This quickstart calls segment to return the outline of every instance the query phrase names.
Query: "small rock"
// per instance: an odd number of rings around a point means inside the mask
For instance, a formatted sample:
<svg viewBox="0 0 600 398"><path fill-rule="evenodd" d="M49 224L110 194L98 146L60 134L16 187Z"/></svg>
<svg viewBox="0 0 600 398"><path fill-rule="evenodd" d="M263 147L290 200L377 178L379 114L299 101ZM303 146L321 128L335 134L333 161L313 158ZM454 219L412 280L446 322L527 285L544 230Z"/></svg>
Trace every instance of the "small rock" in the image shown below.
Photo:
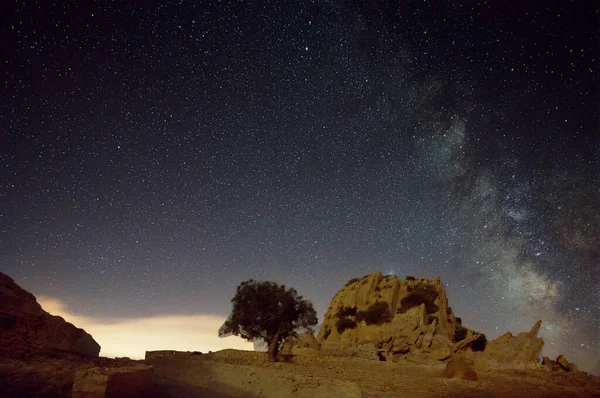
<svg viewBox="0 0 600 398"><path fill-rule="evenodd" d="M556 361L563 369L568 371L569 367L569 363L564 356L562 354L557 357Z"/></svg>
<svg viewBox="0 0 600 398"><path fill-rule="evenodd" d="M457 360L453 360L448 363L443 373L444 377L449 378L454 378L466 380L477 381L478 379L477 373L475 371L466 361L459 359Z"/></svg>
<svg viewBox="0 0 600 398"><path fill-rule="evenodd" d="M552 361L549 357L545 356L544 356L542 360L542 366L546 368L547 370L552 371L554 370L554 365L555 367L554 361Z"/></svg>
<svg viewBox="0 0 600 398"><path fill-rule="evenodd" d="M562 354L557 357L556 362L563 369L568 372L579 372L578 368L575 364L568 362L566 358Z"/></svg>

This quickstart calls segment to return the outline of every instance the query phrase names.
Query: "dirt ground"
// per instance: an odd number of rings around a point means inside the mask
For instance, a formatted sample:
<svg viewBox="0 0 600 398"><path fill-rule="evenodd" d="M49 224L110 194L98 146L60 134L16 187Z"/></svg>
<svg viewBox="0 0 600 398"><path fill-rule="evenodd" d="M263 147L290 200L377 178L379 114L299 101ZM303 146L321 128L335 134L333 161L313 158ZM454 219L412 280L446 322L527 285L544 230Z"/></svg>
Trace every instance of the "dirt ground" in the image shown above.
<svg viewBox="0 0 600 398"><path fill-rule="evenodd" d="M525 371L510 370L478 371L479 381L470 381L442 378L443 364L435 367L397 362L383 362L354 358L324 357L294 357L288 362L271 363L265 353L225 350L220 352L185 358L163 359L145 362L155 366L155 388L164 397L210 396L219 397L335 397L483 397L487 398L514 397L534 398L551 397L600 397L600 386L598 378L585 373L571 374L564 372L551 373L545 370ZM169 390L174 385L181 387Z"/></svg>
<svg viewBox="0 0 600 398"><path fill-rule="evenodd" d="M285 362L270 363L266 353L234 350L226 350L202 355L176 355L143 361L155 367L152 397L161 398L198 397L202 398L259 397L333 398L447 397L518 397L531 398L554 397L600 397L599 378L585 373L571 374L563 372L501 370L491 371L478 371L479 381L470 381L442 378L443 364L434 367L398 362L394 363L352 358L326 357L294 357ZM83 357L75 355L56 355L15 358L0 358L0 398L27 397L70 397L74 374L79 369L95 366L112 367L128 366L139 361Z"/></svg>
<svg viewBox="0 0 600 398"><path fill-rule="evenodd" d="M76 371L83 369L87 369L97 366L116 368L139 362L125 359L121 360L99 357L94 357L62 352L57 352L52 354L42 355L21 355L8 358L0 356L0 398L44 398L71 397L73 383Z"/></svg>

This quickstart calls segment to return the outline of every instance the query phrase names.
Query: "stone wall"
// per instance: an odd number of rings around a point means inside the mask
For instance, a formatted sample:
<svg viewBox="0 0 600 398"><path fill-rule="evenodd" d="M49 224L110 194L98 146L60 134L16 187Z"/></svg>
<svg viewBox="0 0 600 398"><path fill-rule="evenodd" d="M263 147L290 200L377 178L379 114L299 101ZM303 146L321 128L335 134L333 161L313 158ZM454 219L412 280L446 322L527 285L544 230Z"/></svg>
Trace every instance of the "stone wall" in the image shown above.
<svg viewBox="0 0 600 398"><path fill-rule="evenodd" d="M114 368L96 367L76 372L72 390L72 398L141 398L149 396L152 390L153 367L145 365L131 365L133 366Z"/></svg>

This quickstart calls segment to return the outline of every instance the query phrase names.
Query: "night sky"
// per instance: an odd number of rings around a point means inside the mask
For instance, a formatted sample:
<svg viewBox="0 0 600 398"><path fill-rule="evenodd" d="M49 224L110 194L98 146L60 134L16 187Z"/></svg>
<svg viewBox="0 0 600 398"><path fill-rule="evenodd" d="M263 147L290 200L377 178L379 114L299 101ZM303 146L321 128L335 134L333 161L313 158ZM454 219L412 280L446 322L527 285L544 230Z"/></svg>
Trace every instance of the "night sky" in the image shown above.
<svg viewBox="0 0 600 398"><path fill-rule="evenodd" d="M315 1L89 2L3 2L1 14L0 179L0 269L33 294L60 300L72 313L107 324L159 316L228 315L236 286L246 279L272 280L293 287L313 303L321 320L334 294L351 278L377 271L400 276L442 277L453 309L465 325L495 338L510 329L513 333L529 330L537 319L543 319L544 354L554 357L562 353L585 370L598 372L600 285L599 274L600 220L598 110L598 7L591 1L401 1Z"/></svg>

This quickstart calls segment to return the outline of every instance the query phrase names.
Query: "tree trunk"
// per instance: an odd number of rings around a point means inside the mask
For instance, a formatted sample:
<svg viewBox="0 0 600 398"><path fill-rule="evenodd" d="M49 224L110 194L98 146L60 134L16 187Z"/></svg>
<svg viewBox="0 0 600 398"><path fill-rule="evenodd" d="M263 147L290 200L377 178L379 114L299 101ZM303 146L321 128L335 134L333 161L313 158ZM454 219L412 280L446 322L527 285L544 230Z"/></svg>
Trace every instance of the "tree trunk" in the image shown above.
<svg viewBox="0 0 600 398"><path fill-rule="evenodd" d="M269 343L269 350L268 350L271 361L276 362L278 361L277 355L278 353L279 345L279 341L280 331L278 330Z"/></svg>

